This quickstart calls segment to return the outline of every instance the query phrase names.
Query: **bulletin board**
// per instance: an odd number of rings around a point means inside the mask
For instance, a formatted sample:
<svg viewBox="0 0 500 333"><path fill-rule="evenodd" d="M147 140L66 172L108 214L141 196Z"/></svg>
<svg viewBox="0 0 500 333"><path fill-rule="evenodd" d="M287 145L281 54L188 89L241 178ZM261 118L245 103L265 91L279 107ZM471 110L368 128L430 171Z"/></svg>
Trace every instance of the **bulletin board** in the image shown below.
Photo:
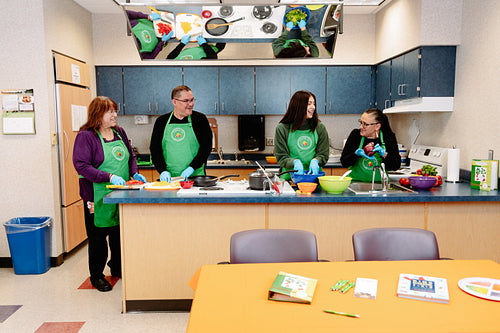
<svg viewBox="0 0 500 333"><path fill-rule="evenodd" d="M2 133L6 135L16 135L35 134L35 119L34 96L33 89L16 89L12 90L1 90L2 125Z"/></svg>

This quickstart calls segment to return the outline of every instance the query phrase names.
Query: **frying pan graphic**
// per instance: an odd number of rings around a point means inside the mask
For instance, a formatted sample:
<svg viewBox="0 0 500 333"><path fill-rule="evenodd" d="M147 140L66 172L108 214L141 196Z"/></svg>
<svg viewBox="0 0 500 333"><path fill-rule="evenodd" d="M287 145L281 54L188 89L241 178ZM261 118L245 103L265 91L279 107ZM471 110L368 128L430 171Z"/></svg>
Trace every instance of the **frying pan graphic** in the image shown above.
<svg viewBox="0 0 500 333"><path fill-rule="evenodd" d="M229 25L235 22L245 19L245 17L241 17L239 18L229 22L222 18L213 18L208 20L205 24L205 28L207 32L211 35L216 36L220 36L224 34L228 31L229 27ZM208 29L208 24L226 24L212 29Z"/></svg>

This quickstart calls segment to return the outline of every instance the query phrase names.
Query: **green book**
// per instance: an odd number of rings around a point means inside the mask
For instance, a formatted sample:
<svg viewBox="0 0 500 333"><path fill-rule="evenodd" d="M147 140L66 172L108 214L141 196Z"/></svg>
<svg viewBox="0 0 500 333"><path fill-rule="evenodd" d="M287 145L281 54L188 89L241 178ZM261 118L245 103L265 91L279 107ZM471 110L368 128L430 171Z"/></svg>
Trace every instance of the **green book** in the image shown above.
<svg viewBox="0 0 500 333"><path fill-rule="evenodd" d="M490 191L494 190L498 188L498 171L499 165L498 160L472 159L471 176L471 188L479 189L486 191Z"/></svg>
<svg viewBox="0 0 500 333"><path fill-rule="evenodd" d="M302 303L311 304L313 296L317 283L316 279L309 278L280 271L273 283L269 291L268 299L271 300Z"/></svg>

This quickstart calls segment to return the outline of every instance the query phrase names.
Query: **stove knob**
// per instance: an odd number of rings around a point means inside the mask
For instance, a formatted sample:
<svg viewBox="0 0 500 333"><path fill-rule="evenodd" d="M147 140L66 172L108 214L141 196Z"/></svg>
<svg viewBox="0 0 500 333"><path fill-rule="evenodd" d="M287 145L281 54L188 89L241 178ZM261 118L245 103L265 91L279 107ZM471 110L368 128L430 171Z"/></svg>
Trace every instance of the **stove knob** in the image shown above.
<svg viewBox="0 0 500 333"><path fill-rule="evenodd" d="M434 156L439 157L441 156L441 152L436 152L436 155Z"/></svg>

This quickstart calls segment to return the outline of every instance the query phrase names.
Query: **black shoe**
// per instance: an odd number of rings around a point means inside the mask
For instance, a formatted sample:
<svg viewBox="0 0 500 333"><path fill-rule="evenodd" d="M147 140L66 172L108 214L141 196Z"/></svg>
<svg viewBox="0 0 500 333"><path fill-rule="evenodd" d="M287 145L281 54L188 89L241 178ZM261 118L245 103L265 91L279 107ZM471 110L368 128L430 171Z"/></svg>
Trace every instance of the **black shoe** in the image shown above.
<svg viewBox="0 0 500 333"><path fill-rule="evenodd" d="M95 288L101 292L105 292L113 290L111 285L108 281L103 278L98 278L100 279L91 279L91 283Z"/></svg>
<svg viewBox="0 0 500 333"><path fill-rule="evenodd" d="M117 271L111 270L111 275L115 277L121 278L122 277L121 272L121 270Z"/></svg>

